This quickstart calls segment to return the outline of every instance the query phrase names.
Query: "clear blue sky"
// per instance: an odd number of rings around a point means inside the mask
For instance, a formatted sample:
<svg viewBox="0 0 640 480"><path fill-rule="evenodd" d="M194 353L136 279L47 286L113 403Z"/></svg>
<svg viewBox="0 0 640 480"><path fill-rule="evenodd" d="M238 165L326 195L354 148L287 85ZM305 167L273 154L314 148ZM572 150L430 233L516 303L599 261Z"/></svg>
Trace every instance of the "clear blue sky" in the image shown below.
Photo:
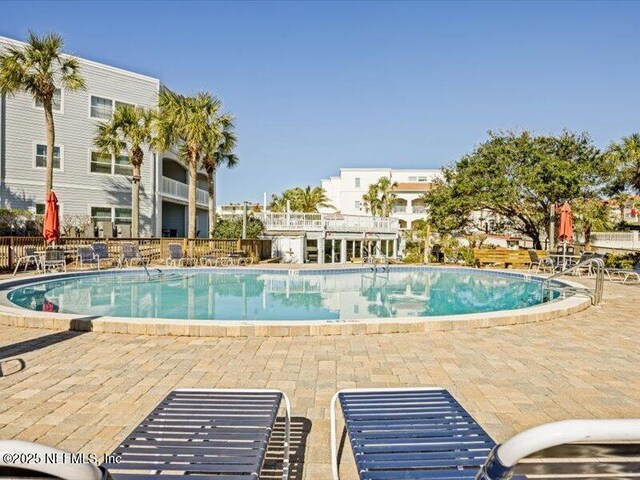
<svg viewBox="0 0 640 480"><path fill-rule="evenodd" d="M166 2L1 3L0 8L0 35L23 39L28 30L62 32L71 53L160 78L167 86L186 94L206 89L218 95L237 118L241 164L234 170L219 175L219 201L261 200L263 191L274 192L296 185L313 184L345 167L436 168L454 161L486 137L486 130L530 129L540 133L559 132L562 128L589 132L599 146L640 129L640 2L433 3L429 2L285 2L174 3Z"/></svg>

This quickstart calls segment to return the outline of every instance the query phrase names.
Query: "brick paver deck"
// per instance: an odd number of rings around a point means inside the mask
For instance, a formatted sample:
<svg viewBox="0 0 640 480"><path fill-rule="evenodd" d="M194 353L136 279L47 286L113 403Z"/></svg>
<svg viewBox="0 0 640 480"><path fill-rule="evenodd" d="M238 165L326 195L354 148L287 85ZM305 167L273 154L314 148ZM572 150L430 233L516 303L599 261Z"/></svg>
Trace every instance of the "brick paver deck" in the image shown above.
<svg viewBox="0 0 640 480"><path fill-rule="evenodd" d="M569 317L542 323L466 331L333 337L264 338L185 338L49 331L0 326L0 429L0 439L20 439L42 442L71 451L100 454L110 452L131 429L174 387L281 388L291 396L293 413L309 429L301 479L330 480L328 404L333 393L339 388L429 385L447 387L498 442L521 430L544 422L570 418L640 417L640 287L606 284L604 305ZM343 479L355 479L351 454L347 449L343 463Z"/></svg>

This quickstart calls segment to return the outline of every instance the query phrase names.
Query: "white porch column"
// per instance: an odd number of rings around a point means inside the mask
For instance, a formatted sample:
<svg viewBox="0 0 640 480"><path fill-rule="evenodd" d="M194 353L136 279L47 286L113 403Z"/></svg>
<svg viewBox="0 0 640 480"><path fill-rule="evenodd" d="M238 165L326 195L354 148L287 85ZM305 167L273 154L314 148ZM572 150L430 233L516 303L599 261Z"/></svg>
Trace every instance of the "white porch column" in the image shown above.
<svg viewBox="0 0 640 480"><path fill-rule="evenodd" d="M391 256L395 258L396 257L398 256L398 241L397 237L395 237L392 242L393 246L392 248L393 248L392 254Z"/></svg>
<svg viewBox="0 0 640 480"><path fill-rule="evenodd" d="M347 259L347 243L346 239L342 239L341 241L340 248L340 263L346 263Z"/></svg>
<svg viewBox="0 0 640 480"><path fill-rule="evenodd" d="M318 253L318 264L324 264L325 262L325 238L323 235L322 237L318 239L317 243Z"/></svg>

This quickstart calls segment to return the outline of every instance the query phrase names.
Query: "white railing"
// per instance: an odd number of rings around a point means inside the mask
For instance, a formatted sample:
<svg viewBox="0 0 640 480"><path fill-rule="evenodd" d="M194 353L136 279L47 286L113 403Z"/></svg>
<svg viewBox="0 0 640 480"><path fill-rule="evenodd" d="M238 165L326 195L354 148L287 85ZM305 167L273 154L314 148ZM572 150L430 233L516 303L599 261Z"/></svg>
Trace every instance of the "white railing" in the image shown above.
<svg viewBox="0 0 640 480"><path fill-rule="evenodd" d="M366 216L331 214L307 213L290 213L260 212L255 215L263 222L266 230L284 230L319 231L326 230L340 232L358 232L395 233L400 229L398 219L392 218L385 218Z"/></svg>
<svg viewBox="0 0 640 480"><path fill-rule="evenodd" d="M161 189L162 193L173 197L179 199L187 201L188 199L188 192L189 188L188 184L163 176L162 179L162 187ZM200 204L208 204L208 191L198 188L196 190L196 202Z"/></svg>
<svg viewBox="0 0 640 480"><path fill-rule="evenodd" d="M598 247L619 249L640 250L640 232L636 231L632 231L630 232L594 232L591 234L590 241L594 247Z"/></svg>

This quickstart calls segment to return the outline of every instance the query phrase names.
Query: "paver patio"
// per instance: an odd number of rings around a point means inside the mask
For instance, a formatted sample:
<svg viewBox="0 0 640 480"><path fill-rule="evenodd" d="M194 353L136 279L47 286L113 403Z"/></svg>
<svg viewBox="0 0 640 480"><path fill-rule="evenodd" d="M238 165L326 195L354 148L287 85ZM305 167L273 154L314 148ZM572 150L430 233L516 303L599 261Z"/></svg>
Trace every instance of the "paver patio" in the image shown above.
<svg viewBox="0 0 640 480"><path fill-rule="evenodd" d="M309 432L301 477L308 480L330 480L328 402L337 389L355 387L443 386L449 390L496 440L501 441L521 430L545 422L570 418L640 417L640 287L606 284L604 304L572 316L543 323L464 331L388 335L276 338L219 338L158 337L92 333L59 332L0 326L0 423L0 439L22 439L46 443L67 450L98 454L109 453L132 428L174 387L280 388L290 395L293 413ZM356 478L348 447L343 459L342 477L346 480Z"/></svg>

